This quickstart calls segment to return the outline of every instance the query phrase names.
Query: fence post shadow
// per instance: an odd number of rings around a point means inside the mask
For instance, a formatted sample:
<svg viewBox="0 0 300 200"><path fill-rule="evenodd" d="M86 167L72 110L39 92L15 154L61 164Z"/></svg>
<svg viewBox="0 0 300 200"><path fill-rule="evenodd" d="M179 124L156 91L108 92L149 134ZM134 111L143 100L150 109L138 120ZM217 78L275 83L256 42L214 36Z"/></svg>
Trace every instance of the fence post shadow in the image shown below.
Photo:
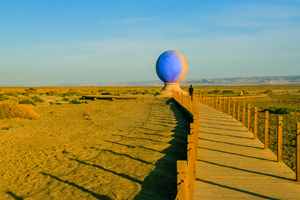
<svg viewBox="0 0 300 200"><path fill-rule="evenodd" d="M18 196L11 191L6 191L5 193L11 196L13 199L18 200L23 200L23 198Z"/></svg>
<svg viewBox="0 0 300 200"><path fill-rule="evenodd" d="M144 180L142 184L142 188L140 192L134 197L134 200L172 200L176 198L177 192L177 168L176 164L177 160L186 160L187 156L187 152L186 148L187 142L187 137L183 137L183 135L187 136L189 133L189 129L191 118L179 107L174 99L170 99L165 103L170 106L170 108L173 112L176 119L176 127L171 131L175 133L172 135L173 139L168 143L172 144L167 148L160 152L166 155L155 163L155 168Z"/></svg>

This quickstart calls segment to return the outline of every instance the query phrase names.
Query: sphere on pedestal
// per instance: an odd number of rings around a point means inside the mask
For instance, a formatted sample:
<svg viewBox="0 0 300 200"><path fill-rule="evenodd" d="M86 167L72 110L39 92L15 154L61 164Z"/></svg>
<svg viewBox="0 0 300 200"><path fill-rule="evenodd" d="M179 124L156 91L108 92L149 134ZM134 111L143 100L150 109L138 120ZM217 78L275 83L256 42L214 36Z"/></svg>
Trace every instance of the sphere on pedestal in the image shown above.
<svg viewBox="0 0 300 200"><path fill-rule="evenodd" d="M182 81L186 75L188 70L188 67L187 62L185 58L180 52L172 50L170 50L161 54L157 60L156 65L156 71L158 76L163 82L168 83L178 83Z"/></svg>

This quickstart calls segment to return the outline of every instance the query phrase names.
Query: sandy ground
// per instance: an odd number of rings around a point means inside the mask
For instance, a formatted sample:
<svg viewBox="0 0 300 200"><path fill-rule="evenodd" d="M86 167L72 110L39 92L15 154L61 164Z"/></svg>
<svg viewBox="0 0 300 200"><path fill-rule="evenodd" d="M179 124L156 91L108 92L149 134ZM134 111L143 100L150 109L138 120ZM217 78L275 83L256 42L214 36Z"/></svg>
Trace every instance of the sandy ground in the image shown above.
<svg viewBox="0 0 300 200"><path fill-rule="evenodd" d="M137 100L91 101L87 104L74 105L70 104L62 105L50 105L46 102L39 104L33 109L42 116L39 120L18 119L0 120L0 129L7 126L10 130L0 130L0 199L27 199L101 199L105 200L116 199L141 199L145 200L174 199L176 194L176 160L185 159L186 135L189 131L189 122L178 107L171 101L166 98L158 98L150 97Z"/></svg>

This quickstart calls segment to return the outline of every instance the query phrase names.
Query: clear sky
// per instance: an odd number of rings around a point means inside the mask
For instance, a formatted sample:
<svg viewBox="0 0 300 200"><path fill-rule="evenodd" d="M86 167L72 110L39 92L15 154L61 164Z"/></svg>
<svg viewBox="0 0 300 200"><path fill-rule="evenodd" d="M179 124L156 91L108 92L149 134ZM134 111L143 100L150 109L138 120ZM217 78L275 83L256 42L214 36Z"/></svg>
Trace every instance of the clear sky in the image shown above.
<svg viewBox="0 0 300 200"><path fill-rule="evenodd" d="M300 0L151 0L0 0L0 85L52 85L86 83L136 81L158 80L155 69L155 63L159 55L166 50L176 50L182 53L187 59L189 70L186 79L267 76L300 75Z"/></svg>

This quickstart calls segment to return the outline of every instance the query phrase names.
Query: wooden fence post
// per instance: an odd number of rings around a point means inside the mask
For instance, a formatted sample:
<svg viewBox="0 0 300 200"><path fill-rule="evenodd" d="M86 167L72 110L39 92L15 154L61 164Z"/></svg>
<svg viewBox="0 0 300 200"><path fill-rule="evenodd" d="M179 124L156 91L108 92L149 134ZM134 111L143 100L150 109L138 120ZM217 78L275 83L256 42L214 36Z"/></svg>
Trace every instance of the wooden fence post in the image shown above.
<svg viewBox="0 0 300 200"><path fill-rule="evenodd" d="M206 105L209 106L209 96L206 92Z"/></svg>
<svg viewBox="0 0 300 200"><path fill-rule="evenodd" d="M235 108L235 99L233 99L232 113L232 117L235 118L236 117Z"/></svg>
<svg viewBox="0 0 300 200"><path fill-rule="evenodd" d="M242 125L245 126L245 118L246 108L246 104L247 103L243 102L243 118Z"/></svg>
<svg viewBox="0 0 300 200"><path fill-rule="evenodd" d="M237 122L241 121L240 120L240 101L238 101L237 115Z"/></svg>
<svg viewBox="0 0 300 200"><path fill-rule="evenodd" d="M214 95L212 93L211 98L211 107L214 108L214 98L213 100Z"/></svg>
<svg viewBox="0 0 300 200"><path fill-rule="evenodd" d="M228 106L227 106L228 108L227 112L228 110L228 115L230 115L230 99L228 97Z"/></svg>
<svg viewBox="0 0 300 200"><path fill-rule="evenodd" d="M297 139L297 143L296 156L296 179L299 183L300 181L300 123L297 123L297 137L296 135Z"/></svg>
<svg viewBox="0 0 300 200"><path fill-rule="evenodd" d="M254 112L254 128L253 135L254 139L257 139L257 116L258 112L257 111L257 107L255 107Z"/></svg>
<svg viewBox="0 0 300 200"><path fill-rule="evenodd" d="M265 142L264 149L268 149L268 144L269 130L269 111L265 111Z"/></svg>
<svg viewBox="0 0 300 200"><path fill-rule="evenodd" d="M247 124L247 128L249 132L250 130L250 105L248 102L248 106L247 113L248 111Z"/></svg>
<svg viewBox="0 0 300 200"><path fill-rule="evenodd" d="M222 109L222 96L220 96L219 103L219 110L221 113Z"/></svg>
<svg viewBox="0 0 300 200"><path fill-rule="evenodd" d="M223 103L222 112L225 113L225 109L226 103L225 96L223 96Z"/></svg>
<svg viewBox="0 0 300 200"><path fill-rule="evenodd" d="M177 194L178 200L188 200L188 192L187 175L187 161L184 161L180 160L178 161L177 162Z"/></svg>
<svg viewBox="0 0 300 200"><path fill-rule="evenodd" d="M199 102L202 103L203 103L203 93L201 92L200 91L198 96L199 98Z"/></svg>
<svg viewBox="0 0 300 200"><path fill-rule="evenodd" d="M193 190L194 182L196 178L195 167L196 162L195 151L194 144L195 146L194 140L194 136L196 135L188 135L188 156L187 160L188 164L187 168L188 168L187 172L187 176L188 182L187 180L188 186L188 192L189 200L191 199L192 200L193 198Z"/></svg>
<svg viewBox="0 0 300 200"><path fill-rule="evenodd" d="M211 95L208 95L208 105L210 108L211 104Z"/></svg>
<svg viewBox="0 0 300 200"><path fill-rule="evenodd" d="M282 116L278 116L278 132L277 130L278 134L278 143L277 141L278 145L277 160L278 162L282 162L282 132L283 124L282 120L283 122L283 118Z"/></svg>

